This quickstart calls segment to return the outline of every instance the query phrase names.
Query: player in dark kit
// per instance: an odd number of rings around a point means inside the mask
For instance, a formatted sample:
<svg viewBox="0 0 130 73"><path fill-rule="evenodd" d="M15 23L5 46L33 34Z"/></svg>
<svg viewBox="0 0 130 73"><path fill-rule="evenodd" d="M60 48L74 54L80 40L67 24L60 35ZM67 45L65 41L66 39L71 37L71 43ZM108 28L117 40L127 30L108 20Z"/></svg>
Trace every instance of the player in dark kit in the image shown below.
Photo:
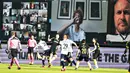
<svg viewBox="0 0 130 73"><path fill-rule="evenodd" d="M52 41L51 49L50 47L50 52L49 65L48 67L51 67L52 64L51 64L53 60L55 60L57 57L57 53L56 55L57 50L57 46L59 42L59 34L56 34L56 37L54 37L50 39L50 36L49 39L50 40Z"/></svg>
<svg viewBox="0 0 130 73"><path fill-rule="evenodd" d="M85 60L87 62L90 69L91 71L92 69L90 62L89 64L90 56L90 51L89 47L86 43L85 39L84 38L79 46L79 48L77 54L77 59L76 57L77 60L75 70L77 70L79 66L80 60L81 62L84 58L84 62Z"/></svg>
<svg viewBox="0 0 130 73"><path fill-rule="evenodd" d="M126 44L126 48L124 52L124 57L126 55L127 51L128 49L129 51L128 55L129 53L128 58L129 67L128 72L130 73L130 42L129 40Z"/></svg>
<svg viewBox="0 0 130 73"><path fill-rule="evenodd" d="M98 43L96 38L93 38L92 41L94 45L94 49L90 52L94 52L93 55L93 60L95 65L95 69L99 68L98 67L97 60L95 60L99 57L100 53L100 47L99 43Z"/></svg>

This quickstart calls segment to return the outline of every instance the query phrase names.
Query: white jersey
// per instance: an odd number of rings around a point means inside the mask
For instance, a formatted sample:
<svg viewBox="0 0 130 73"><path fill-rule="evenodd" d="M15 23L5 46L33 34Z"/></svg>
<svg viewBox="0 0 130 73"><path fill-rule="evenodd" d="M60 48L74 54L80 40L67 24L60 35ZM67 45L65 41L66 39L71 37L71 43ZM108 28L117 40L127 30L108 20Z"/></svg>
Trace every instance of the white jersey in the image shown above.
<svg viewBox="0 0 130 73"><path fill-rule="evenodd" d="M76 43L72 41L73 40L67 39L68 47L68 52L73 52L72 45L72 44Z"/></svg>
<svg viewBox="0 0 130 73"><path fill-rule="evenodd" d="M50 49L46 43L45 41L39 40L41 41L37 44L35 48L38 48L38 46L41 46L44 51Z"/></svg>
<svg viewBox="0 0 130 73"><path fill-rule="evenodd" d="M69 45L67 40L62 40L64 41L60 41L61 49L61 54L63 54L67 55L68 53L68 47L69 49L68 45Z"/></svg>

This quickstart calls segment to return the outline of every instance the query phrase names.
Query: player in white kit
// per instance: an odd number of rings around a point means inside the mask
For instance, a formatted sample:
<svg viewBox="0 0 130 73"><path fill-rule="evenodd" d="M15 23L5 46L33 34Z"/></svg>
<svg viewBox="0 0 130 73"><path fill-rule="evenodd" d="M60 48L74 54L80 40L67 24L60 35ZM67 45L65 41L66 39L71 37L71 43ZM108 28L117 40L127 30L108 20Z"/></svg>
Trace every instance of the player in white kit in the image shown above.
<svg viewBox="0 0 130 73"><path fill-rule="evenodd" d="M69 40L67 35L65 35L64 34L63 39L64 40L60 41L61 49L61 63L62 67L61 71L65 71L66 70L65 65L65 63L68 57L68 53L71 51L73 51L69 49L73 47L71 46L73 42L70 40ZM76 46L77 46L77 45L76 44Z"/></svg>
<svg viewBox="0 0 130 73"><path fill-rule="evenodd" d="M78 48L77 44L71 40L69 39L67 39L68 45L68 53L67 57L70 62L70 65L72 63L76 66L75 60L74 62L72 55L73 56L72 52L73 53L72 43L73 44L77 47L75 48Z"/></svg>
<svg viewBox="0 0 130 73"><path fill-rule="evenodd" d="M43 48L42 61L42 66L44 69L45 63L45 59L47 58L49 60L50 53L50 49L47 44L43 39L41 39L34 49L36 49L36 47L38 52L38 47L41 46L42 50ZM48 62L49 62L50 61L48 61Z"/></svg>

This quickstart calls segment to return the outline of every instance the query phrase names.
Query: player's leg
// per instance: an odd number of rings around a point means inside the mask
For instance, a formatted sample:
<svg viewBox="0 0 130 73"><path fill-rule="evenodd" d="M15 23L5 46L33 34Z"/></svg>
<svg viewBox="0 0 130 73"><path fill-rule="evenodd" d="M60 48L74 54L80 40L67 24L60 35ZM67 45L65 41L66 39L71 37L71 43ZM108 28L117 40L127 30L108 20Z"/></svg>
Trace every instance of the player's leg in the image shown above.
<svg viewBox="0 0 130 73"><path fill-rule="evenodd" d="M75 68L75 70L77 70L79 66L80 61L78 60L77 60Z"/></svg>
<svg viewBox="0 0 130 73"><path fill-rule="evenodd" d="M14 62L14 60L15 59L11 58L11 61L9 66L8 69L12 69L11 68Z"/></svg>
<svg viewBox="0 0 130 73"><path fill-rule="evenodd" d="M89 61L90 59L88 57L84 57L84 59L87 63L90 70L91 72L92 68L92 67Z"/></svg>
<svg viewBox="0 0 130 73"><path fill-rule="evenodd" d="M51 60L53 56L53 53L50 53L49 62L50 64L51 62Z"/></svg>
<svg viewBox="0 0 130 73"><path fill-rule="evenodd" d="M83 57L80 55L78 55L76 59L77 60L75 70L77 70L79 66L80 61L82 61Z"/></svg>
<svg viewBox="0 0 130 73"><path fill-rule="evenodd" d="M13 50L10 51L12 52L10 52L12 57L11 60L10 64L8 68L8 69L12 69L11 68L14 62L13 54Z"/></svg>
<svg viewBox="0 0 130 73"><path fill-rule="evenodd" d="M19 71L21 68L19 64L19 62L15 56L14 59L15 63L17 66Z"/></svg>
<svg viewBox="0 0 130 73"><path fill-rule="evenodd" d="M128 55L128 60L129 66L128 73L130 73L130 49Z"/></svg>
<svg viewBox="0 0 130 73"><path fill-rule="evenodd" d="M51 61L50 62L54 61L57 57L57 56L54 52L52 59L51 57Z"/></svg>
<svg viewBox="0 0 130 73"><path fill-rule="evenodd" d="M52 67L51 66L51 64L50 59L51 61L50 55L52 56L52 54L50 54L50 51L51 50L46 50L45 53L45 55L48 61L48 68Z"/></svg>
<svg viewBox="0 0 130 73"><path fill-rule="evenodd" d="M42 66L44 69L45 63L45 55L43 55L42 60Z"/></svg>
<svg viewBox="0 0 130 73"><path fill-rule="evenodd" d="M76 63L72 57L70 58L70 62L74 64L76 67Z"/></svg>
<svg viewBox="0 0 130 73"><path fill-rule="evenodd" d="M34 62L34 57L32 52L31 55L31 66Z"/></svg>
<svg viewBox="0 0 130 73"><path fill-rule="evenodd" d="M98 51L97 53L94 53L93 62L94 60L95 69L99 68L98 67L97 60L95 59L97 59L99 55Z"/></svg>
<svg viewBox="0 0 130 73"><path fill-rule="evenodd" d="M31 51L29 47L28 49L28 56L29 64L31 64Z"/></svg>
<svg viewBox="0 0 130 73"><path fill-rule="evenodd" d="M12 56L16 65L17 65L19 71L21 68L19 64L19 61L17 59L17 51L18 53L17 49L16 50L15 48Z"/></svg>
<svg viewBox="0 0 130 73"><path fill-rule="evenodd" d="M61 71L65 71L65 55L63 54L61 54L61 65L62 67Z"/></svg>
<svg viewBox="0 0 130 73"><path fill-rule="evenodd" d="M72 52L67 53L70 54L68 56L71 63L73 63L76 67L76 63L72 57Z"/></svg>
<svg viewBox="0 0 130 73"><path fill-rule="evenodd" d="M98 68L97 60L95 59L93 59L94 61L95 68Z"/></svg>
<svg viewBox="0 0 130 73"><path fill-rule="evenodd" d="M33 47L31 47L31 66L34 62L34 58L33 54L34 52L33 51Z"/></svg>
<svg viewBox="0 0 130 73"><path fill-rule="evenodd" d="M50 56L46 56L46 57L48 61L48 68L50 68L52 66L49 60L50 60Z"/></svg>

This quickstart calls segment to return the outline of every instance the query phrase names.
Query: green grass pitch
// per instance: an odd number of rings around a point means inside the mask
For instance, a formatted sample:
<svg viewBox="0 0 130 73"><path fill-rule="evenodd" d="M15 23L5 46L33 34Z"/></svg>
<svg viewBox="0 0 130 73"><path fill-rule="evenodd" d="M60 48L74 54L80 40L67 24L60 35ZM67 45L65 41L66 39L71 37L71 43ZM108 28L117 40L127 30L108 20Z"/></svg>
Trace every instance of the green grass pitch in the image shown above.
<svg viewBox="0 0 130 73"><path fill-rule="evenodd" d="M16 65L13 65L11 69L9 69L7 68L9 64L4 64L0 63L0 73L127 73L127 70L126 69L122 69L108 68L104 68L94 69L91 71L90 72L88 67L79 67L79 69L78 70L74 70L74 67L65 67L67 68L66 71L62 72L61 70L61 66L53 66L50 68L49 69L46 65L45 68L42 68L41 65L32 65L24 64L20 64L21 66L21 70L17 70L17 69Z"/></svg>

